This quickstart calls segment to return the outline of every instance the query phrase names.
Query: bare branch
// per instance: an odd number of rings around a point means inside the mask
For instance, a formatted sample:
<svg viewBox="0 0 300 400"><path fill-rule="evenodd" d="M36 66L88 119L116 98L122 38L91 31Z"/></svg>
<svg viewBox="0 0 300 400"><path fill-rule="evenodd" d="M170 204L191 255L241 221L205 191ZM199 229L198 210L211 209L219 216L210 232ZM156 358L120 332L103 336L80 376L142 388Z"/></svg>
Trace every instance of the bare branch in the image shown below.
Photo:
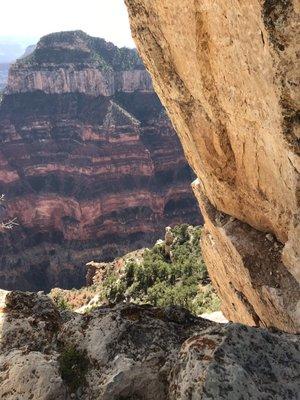
<svg viewBox="0 0 300 400"><path fill-rule="evenodd" d="M14 228L16 226L18 226L17 219L18 218L15 218L6 222L2 222L0 225L0 231L3 230L10 230Z"/></svg>
<svg viewBox="0 0 300 400"><path fill-rule="evenodd" d="M17 220L17 218L14 218L7 221L0 221L0 232L2 232L6 230L11 230L16 226L18 225ZM2 194L0 196L0 204L1 208L5 210L5 206L1 205L5 202L5 196L6 195Z"/></svg>

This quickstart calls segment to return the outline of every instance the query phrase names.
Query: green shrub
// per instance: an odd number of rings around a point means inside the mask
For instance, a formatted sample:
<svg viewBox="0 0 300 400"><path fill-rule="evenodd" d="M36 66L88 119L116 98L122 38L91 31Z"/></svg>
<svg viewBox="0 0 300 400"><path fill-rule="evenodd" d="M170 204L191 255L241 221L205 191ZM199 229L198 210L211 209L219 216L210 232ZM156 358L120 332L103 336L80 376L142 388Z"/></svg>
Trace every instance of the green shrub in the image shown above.
<svg viewBox="0 0 300 400"><path fill-rule="evenodd" d="M112 303L117 303L123 300L124 300L124 296L126 288L126 284L124 283L122 279L121 281L113 271L112 273L108 274L103 283L101 293L101 298L105 300L106 299L107 299Z"/></svg>
<svg viewBox="0 0 300 400"><path fill-rule="evenodd" d="M125 267L124 274L120 277L113 273L108 276L103 284L102 293L102 297L112 303L118 302L128 298L137 303L149 303L155 306L159 306L163 307L171 305L179 305L185 307L195 314L200 314L204 312L217 311L220 307L220 302L210 283L206 267L202 258L199 242L201 234L201 227L195 227L190 237L187 224L173 227L172 232L176 239L172 245L171 258L165 256L164 246L159 244L150 249L145 251L142 262L128 261Z"/></svg>
<svg viewBox="0 0 300 400"><path fill-rule="evenodd" d="M71 307L67 300L63 298L64 297L57 295L59 296L54 297L53 300L58 309L62 311L65 310L70 310L71 308Z"/></svg>
<svg viewBox="0 0 300 400"><path fill-rule="evenodd" d="M73 346L65 348L58 359L60 368L60 373L62 378L66 383L69 387L72 392L75 392L79 387L84 385L86 381L86 372L87 374L89 364L85 354L77 349Z"/></svg>

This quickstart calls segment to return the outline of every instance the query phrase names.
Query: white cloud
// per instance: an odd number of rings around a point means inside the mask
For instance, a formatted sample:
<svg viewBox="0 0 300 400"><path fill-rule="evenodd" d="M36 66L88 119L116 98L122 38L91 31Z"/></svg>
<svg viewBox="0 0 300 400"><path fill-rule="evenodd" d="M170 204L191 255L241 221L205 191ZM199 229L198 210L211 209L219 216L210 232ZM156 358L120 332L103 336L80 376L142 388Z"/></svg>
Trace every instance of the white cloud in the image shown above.
<svg viewBox="0 0 300 400"><path fill-rule="evenodd" d="M107 40L111 41L120 46L134 46L131 36L126 8L122 0L13 0L5 1L1 0L1 13L0 36L6 36L23 37L27 43L27 38L36 40L42 36L49 33L59 31L80 29L91 35L105 38Z"/></svg>

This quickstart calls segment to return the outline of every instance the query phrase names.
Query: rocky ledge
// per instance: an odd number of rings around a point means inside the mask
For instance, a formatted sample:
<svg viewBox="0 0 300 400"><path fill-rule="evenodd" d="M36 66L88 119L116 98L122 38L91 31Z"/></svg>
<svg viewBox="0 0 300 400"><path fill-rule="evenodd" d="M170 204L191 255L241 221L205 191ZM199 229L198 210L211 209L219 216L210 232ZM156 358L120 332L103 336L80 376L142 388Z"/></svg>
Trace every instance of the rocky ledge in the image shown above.
<svg viewBox="0 0 300 400"><path fill-rule="evenodd" d="M116 400L126 399L145 400L189 400L216 399L221 400L244 399L263 400L268 398L298 400L300 356L299 336L234 324L221 325L193 316L183 309L174 307L163 309L124 303L113 307L101 307L88 314L82 315L67 311L60 312L46 295L40 294L0 291L0 397L5 400L87 399Z"/></svg>

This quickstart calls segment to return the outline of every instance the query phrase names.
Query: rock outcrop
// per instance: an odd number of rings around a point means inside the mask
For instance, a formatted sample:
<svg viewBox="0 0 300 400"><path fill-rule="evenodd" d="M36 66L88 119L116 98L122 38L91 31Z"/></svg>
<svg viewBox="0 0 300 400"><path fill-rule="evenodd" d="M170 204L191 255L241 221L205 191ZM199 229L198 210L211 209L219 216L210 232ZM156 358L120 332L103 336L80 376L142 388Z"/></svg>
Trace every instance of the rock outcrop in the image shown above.
<svg viewBox="0 0 300 400"><path fill-rule="evenodd" d="M0 91L1 93L4 89L6 85L8 77L9 65L8 63L0 63Z"/></svg>
<svg viewBox="0 0 300 400"><path fill-rule="evenodd" d="M250 400L277 399L298 399L299 379L299 336L234 324L218 324L193 316L183 309L174 307L163 309L146 306L120 304L114 307L101 307L88 314L82 315L67 311L59 312L47 296L40 294L0 291L0 397L4 400L86 399L117 400L123 399L148 400L165 400L210 399L227 400L246 398Z"/></svg>
<svg viewBox="0 0 300 400"><path fill-rule="evenodd" d="M0 236L0 286L5 289L48 290L55 286L69 288L81 286L85 280L85 263L92 260L106 261L131 250L149 245L161 235L166 225L187 222L201 223L201 216L190 186L194 176L186 161L179 141L152 86L151 80L135 50L124 48L120 49L102 39L92 38L80 31L53 34L43 37L32 54L19 60L11 67L7 88L0 107L0 193L6 193L7 217L16 217L19 225L13 232Z"/></svg>
<svg viewBox="0 0 300 400"><path fill-rule="evenodd" d="M129 11L133 35L143 59L153 78L155 88L165 106L182 142L187 157L198 177L193 186L204 214L206 231L202 241L202 249L212 280L223 301L223 309L228 319L253 325L272 326L292 332L300 330L300 263L299 164L299 67L297 60L299 29L299 4L296 0L232 1L216 0L191 1L187 0L125 0Z"/></svg>
<svg viewBox="0 0 300 400"><path fill-rule="evenodd" d="M9 69L12 62L13 62L11 59L11 62L0 62L0 101L2 96L2 94L7 84L8 77L9 73ZM32 53L35 49L36 46L35 45L31 45L27 47L22 57L26 57Z"/></svg>

